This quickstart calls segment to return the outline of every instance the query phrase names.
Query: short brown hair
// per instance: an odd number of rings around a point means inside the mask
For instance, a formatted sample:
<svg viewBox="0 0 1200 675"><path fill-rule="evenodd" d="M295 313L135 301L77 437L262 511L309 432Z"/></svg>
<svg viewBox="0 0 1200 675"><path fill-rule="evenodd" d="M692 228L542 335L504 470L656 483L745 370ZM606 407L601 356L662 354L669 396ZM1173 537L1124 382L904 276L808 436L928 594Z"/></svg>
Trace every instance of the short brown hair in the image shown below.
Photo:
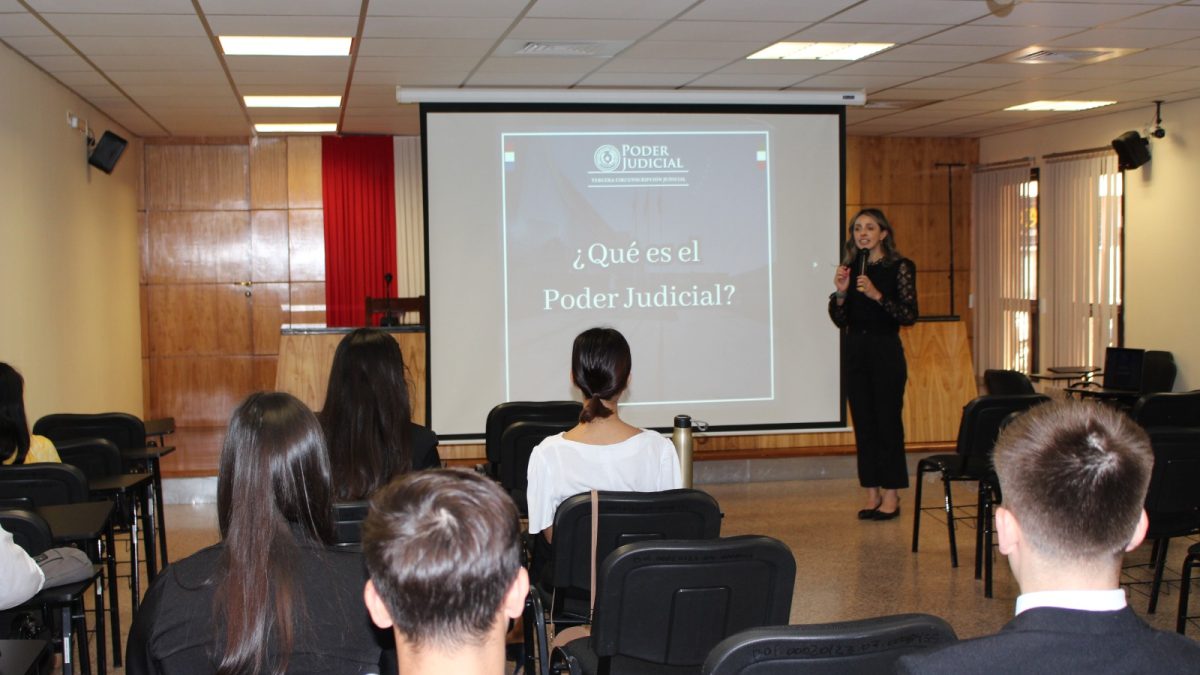
<svg viewBox="0 0 1200 675"><path fill-rule="evenodd" d="M1065 400L1039 405L1017 418L999 437L994 453L994 462L1002 490L1004 507L1015 516L1027 538L1040 553L1061 559L1083 561L1121 555L1132 538L1142 511L1154 459L1147 434L1123 413L1099 403Z"/></svg>
<svg viewBox="0 0 1200 675"><path fill-rule="evenodd" d="M517 576L520 565L520 527L518 510L510 497L494 482L478 474L459 470L433 470L413 473L393 481L374 496L363 529L363 547L369 574L395 625L405 639L416 647L431 643L449 647L482 638L494 624L505 594Z"/></svg>

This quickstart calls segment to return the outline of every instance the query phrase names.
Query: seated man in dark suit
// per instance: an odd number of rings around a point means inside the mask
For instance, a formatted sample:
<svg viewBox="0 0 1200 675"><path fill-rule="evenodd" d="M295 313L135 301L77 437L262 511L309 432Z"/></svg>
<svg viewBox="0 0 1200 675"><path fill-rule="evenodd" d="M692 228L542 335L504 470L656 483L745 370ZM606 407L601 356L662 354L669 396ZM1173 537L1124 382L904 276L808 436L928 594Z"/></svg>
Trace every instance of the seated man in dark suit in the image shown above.
<svg viewBox="0 0 1200 675"><path fill-rule="evenodd" d="M409 474L390 483L375 495L363 527L363 548L370 576L363 595L373 622L381 628L393 627L399 672L405 675L434 675L444 673L503 675L505 668L505 634L509 620L521 616L529 586L526 570L520 565L520 523L516 505L496 483L476 473L452 470L430 470Z"/></svg>
<svg viewBox="0 0 1200 675"><path fill-rule="evenodd" d="M1141 544L1149 524L1143 506L1154 460L1146 433L1123 414L1098 403L1062 401L1041 405L1018 418L1002 434L995 447L994 461L1003 495L1003 506L995 510L998 542L1021 589L1014 618L998 633L900 659L900 671L908 673L1200 673L1200 644L1176 634L1154 630L1132 612L1118 583L1124 554Z"/></svg>

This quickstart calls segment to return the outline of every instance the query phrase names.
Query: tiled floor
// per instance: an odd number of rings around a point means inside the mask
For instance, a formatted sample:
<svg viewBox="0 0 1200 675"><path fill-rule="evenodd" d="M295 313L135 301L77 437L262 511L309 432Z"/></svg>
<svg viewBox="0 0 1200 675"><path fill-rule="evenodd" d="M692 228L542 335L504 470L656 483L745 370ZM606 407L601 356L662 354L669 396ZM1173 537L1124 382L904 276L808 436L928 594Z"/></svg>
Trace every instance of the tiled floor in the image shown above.
<svg viewBox="0 0 1200 675"><path fill-rule="evenodd" d="M765 534L778 538L792 549L798 566L791 616L791 623L828 622L907 612L928 612L949 620L960 637L971 637L996 631L1010 618L1017 589L1003 557L996 557L995 599L984 598L982 582L974 580L974 530L965 525L959 528L960 568L950 568L946 533L938 512L923 516L920 553L910 552L912 524L912 491L905 492L901 518L886 522L858 521L855 516L863 496L853 479L828 479L749 483L732 483L701 486L716 497L725 513L722 535ZM176 560L218 540L214 503L166 506L171 560ZM1173 631L1178 598L1178 584L1166 586L1156 615L1147 616L1144 586L1135 586L1129 595L1135 610L1157 627ZM1176 577L1186 545L1174 544L1169 565ZM122 592L123 637L128 635L128 588L123 585ZM926 491L927 506L940 496L940 485L930 482ZM1130 555L1128 562L1143 562L1149 557L1148 545ZM966 486L956 497L960 504L973 504L973 493ZM1189 626L1189 637L1200 640L1200 623ZM1146 570L1131 570L1131 578L1148 579ZM1193 588L1194 604L1200 608L1200 588Z"/></svg>

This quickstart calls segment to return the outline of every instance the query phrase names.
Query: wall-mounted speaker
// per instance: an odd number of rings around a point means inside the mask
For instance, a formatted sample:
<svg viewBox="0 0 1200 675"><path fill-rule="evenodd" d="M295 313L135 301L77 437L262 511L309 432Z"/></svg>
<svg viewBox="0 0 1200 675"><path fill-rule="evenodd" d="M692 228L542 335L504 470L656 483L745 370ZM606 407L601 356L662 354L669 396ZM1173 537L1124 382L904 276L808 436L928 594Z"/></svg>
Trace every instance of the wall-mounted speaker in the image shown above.
<svg viewBox="0 0 1200 675"><path fill-rule="evenodd" d="M1112 145L1118 156L1120 169L1124 170L1135 169L1149 162L1151 158L1148 139L1144 138L1136 131L1129 131L1112 140Z"/></svg>
<svg viewBox="0 0 1200 675"><path fill-rule="evenodd" d="M98 168L106 173L111 174L114 167L127 146L127 140L109 131L105 131L92 150L88 158L88 163Z"/></svg>

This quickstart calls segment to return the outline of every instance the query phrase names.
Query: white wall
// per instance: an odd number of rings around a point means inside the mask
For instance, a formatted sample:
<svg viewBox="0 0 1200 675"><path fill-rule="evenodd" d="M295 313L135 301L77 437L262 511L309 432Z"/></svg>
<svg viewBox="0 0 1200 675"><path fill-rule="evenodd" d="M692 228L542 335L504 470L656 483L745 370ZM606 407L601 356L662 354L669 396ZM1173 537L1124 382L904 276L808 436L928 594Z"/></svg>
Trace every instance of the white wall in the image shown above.
<svg viewBox="0 0 1200 675"><path fill-rule="evenodd" d="M31 421L51 412L123 411L141 415L143 406L139 296L139 246L137 212L137 190L141 148L130 133L102 115L8 48L0 45L0 148L4 149L0 173L0 359L16 367L25 376L27 412ZM108 128L132 142L111 176L87 165L82 133L66 126L67 110L90 122L97 137Z"/></svg>
<svg viewBox="0 0 1200 675"><path fill-rule="evenodd" d="M1200 98L1163 105L1162 113L1167 136L1163 139L1151 139L1152 162L1125 174L1125 342L1127 346L1172 351L1180 369L1175 390L1200 389L1200 291L1195 281L1200 253L1200 222L1195 221L1197 192L1200 188ZM1128 130L1142 131L1154 118L1153 105L1137 111L1101 116L981 139L980 158L985 163L1109 145L1114 137Z"/></svg>

